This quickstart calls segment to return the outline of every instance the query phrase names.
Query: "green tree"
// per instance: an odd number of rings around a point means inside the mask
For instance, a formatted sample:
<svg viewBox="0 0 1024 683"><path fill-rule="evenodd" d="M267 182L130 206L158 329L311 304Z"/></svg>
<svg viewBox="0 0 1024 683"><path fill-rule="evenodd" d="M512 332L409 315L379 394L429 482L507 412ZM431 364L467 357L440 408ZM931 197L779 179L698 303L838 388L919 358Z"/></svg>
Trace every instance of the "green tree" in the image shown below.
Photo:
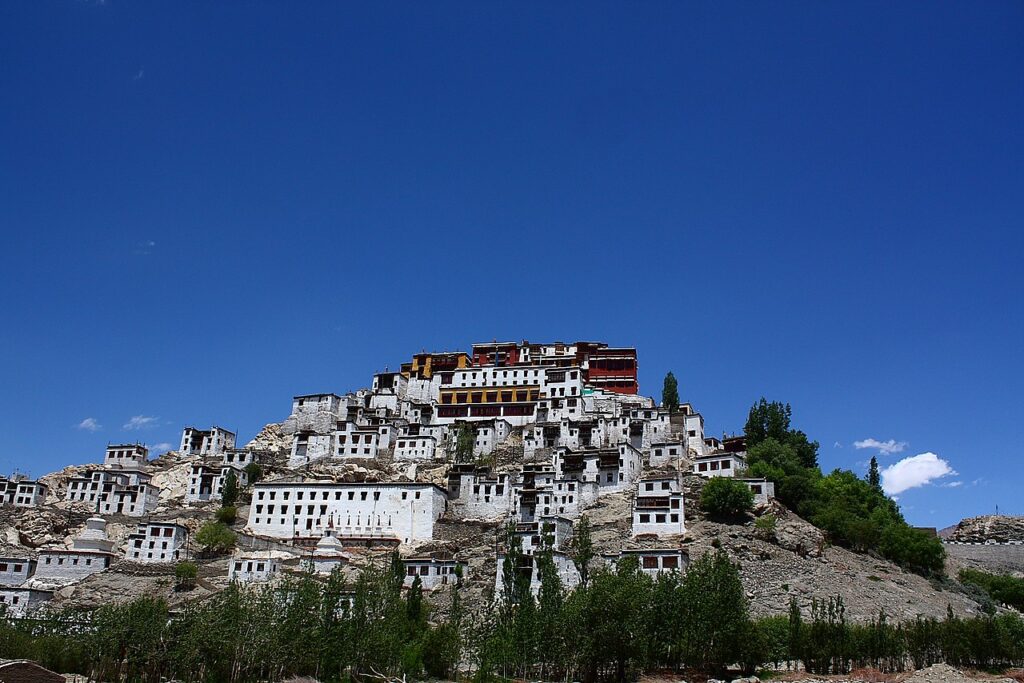
<svg viewBox="0 0 1024 683"><path fill-rule="evenodd" d="M455 462L460 463L469 463L474 461L475 429L469 422L459 422L455 429L454 448Z"/></svg>
<svg viewBox="0 0 1024 683"><path fill-rule="evenodd" d="M669 409L670 413L678 410L680 404L677 381L673 374L670 370L664 378L662 396L662 406Z"/></svg>
<svg viewBox="0 0 1024 683"><path fill-rule="evenodd" d="M881 479L878 464L877 457L873 456L870 461L869 471L867 476L867 480L870 485L877 490L881 491Z"/></svg>
<svg viewBox="0 0 1024 683"><path fill-rule="evenodd" d="M801 465L808 468L817 467L818 443L809 441L805 433L791 428L792 409L790 405L779 402L769 402L763 397L750 409L744 431L748 450L768 439L774 439L779 442L790 446L794 451Z"/></svg>
<svg viewBox="0 0 1024 683"><path fill-rule="evenodd" d="M585 587L589 584L589 566L595 556L595 552L591 536L591 528L589 517L584 514L580 518L570 543L570 554L575 567L580 577L580 584Z"/></svg>
<svg viewBox="0 0 1024 683"><path fill-rule="evenodd" d="M239 493L238 480L234 470L230 470L225 477L222 487L221 498L222 506L227 507L234 506L237 501Z"/></svg>
<svg viewBox="0 0 1024 683"><path fill-rule="evenodd" d="M738 646L750 633L750 623L745 595L739 573L726 554L720 550L703 555L689 565L682 583L683 603L687 607L681 637L681 649L686 663L705 672L722 673L728 664L736 660Z"/></svg>
<svg viewBox="0 0 1024 683"><path fill-rule="evenodd" d="M198 574L198 568L195 563L187 561L183 561L176 564L175 569L176 588L179 590L187 590L194 587Z"/></svg>
<svg viewBox="0 0 1024 683"><path fill-rule="evenodd" d="M244 469L248 485L251 486L261 480L263 475L263 468L258 463L250 462Z"/></svg>
<svg viewBox="0 0 1024 683"><path fill-rule="evenodd" d="M994 601L1012 606L1019 611L1024 611L1024 579L1015 577L1008 574L997 574L971 569L964 569L959 572L958 578L962 583L975 585L984 590Z"/></svg>
<svg viewBox="0 0 1024 683"><path fill-rule="evenodd" d="M735 519L743 516L753 508L754 496L751 490L744 482L725 477L714 477L705 484L701 496L701 508L713 518L724 519Z"/></svg>
<svg viewBox="0 0 1024 683"><path fill-rule="evenodd" d="M235 523L237 516L237 509L233 506L224 506L215 511L215 519L222 524L229 526Z"/></svg>
<svg viewBox="0 0 1024 683"><path fill-rule="evenodd" d="M231 550L234 546L236 541L236 537L233 531L224 524L219 522L209 521L204 524L199 530L196 535L196 541L205 552L210 553L225 553Z"/></svg>

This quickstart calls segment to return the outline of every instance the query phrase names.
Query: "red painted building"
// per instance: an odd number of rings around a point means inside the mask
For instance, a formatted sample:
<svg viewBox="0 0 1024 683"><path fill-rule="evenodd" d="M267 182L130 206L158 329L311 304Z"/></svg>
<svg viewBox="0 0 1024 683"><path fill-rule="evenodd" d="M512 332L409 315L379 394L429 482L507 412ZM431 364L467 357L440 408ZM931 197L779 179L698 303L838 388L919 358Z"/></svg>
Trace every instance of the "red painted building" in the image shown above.
<svg viewBox="0 0 1024 683"><path fill-rule="evenodd" d="M612 348L603 342L583 341L567 344L562 342L542 343L531 343L525 340L521 343L511 342L493 342L472 344L472 362L474 366L517 366L528 365L582 368L585 382L595 388L618 393L636 395L639 391L637 376L637 353L635 347Z"/></svg>

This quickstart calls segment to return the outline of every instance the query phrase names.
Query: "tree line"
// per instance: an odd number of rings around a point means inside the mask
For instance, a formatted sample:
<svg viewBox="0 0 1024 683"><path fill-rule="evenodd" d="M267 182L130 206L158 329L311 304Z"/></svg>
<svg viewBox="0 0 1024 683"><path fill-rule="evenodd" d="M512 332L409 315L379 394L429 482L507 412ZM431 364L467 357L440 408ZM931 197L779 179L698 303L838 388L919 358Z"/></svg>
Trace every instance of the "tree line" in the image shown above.
<svg viewBox="0 0 1024 683"><path fill-rule="evenodd" d="M848 623L841 598L815 601L806 619L793 601L788 616L752 619L736 566L719 550L691 562L685 573L669 572L653 577L641 571L634 557L587 574L579 587L564 589L548 543L542 543L530 563L512 538L502 567L503 585L481 608L466 610L460 580L442 589L449 592L444 610L430 608L417 576L411 587L403 588L404 566L395 554L390 562L364 568L350 586L338 572L324 578L302 573L275 585L237 586L173 612L162 599L141 598L88 611L54 610L29 619L0 619L0 658L31 658L52 669L113 681L265 681L306 674L326 681L413 678L470 679L481 682L512 678L591 681L631 681L644 671L671 670L693 675L801 666L811 673L843 673L865 665L891 672L943 662L958 666L987 669L1024 665L1024 621L1014 612L964 619L949 613L944 620L925 618L895 624L883 613L867 623ZM575 559L585 558L586 548L575 551ZM532 563L539 582L526 569Z"/></svg>

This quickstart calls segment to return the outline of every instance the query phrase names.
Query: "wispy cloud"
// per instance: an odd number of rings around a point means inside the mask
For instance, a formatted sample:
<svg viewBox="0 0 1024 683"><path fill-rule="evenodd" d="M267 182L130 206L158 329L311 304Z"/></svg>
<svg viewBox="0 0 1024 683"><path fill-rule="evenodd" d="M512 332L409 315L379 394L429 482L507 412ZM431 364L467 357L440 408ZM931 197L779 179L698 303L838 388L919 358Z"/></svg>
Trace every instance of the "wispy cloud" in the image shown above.
<svg viewBox="0 0 1024 683"><path fill-rule="evenodd" d="M853 444L856 449L872 449L876 450L883 455L890 455L904 451L908 443L904 441L897 442L893 438L886 441L880 441L872 438L856 441Z"/></svg>
<svg viewBox="0 0 1024 683"><path fill-rule="evenodd" d="M944 460L934 453L928 452L905 458L886 468L881 471L882 487L887 494L893 496L907 490L923 486L943 477L957 474L955 470Z"/></svg>
<svg viewBox="0 0 1024 683"><path fill-rule="evenodd" d="M144 77L145 73L144 69L140 68L137 73L133 78L132 80L134 81L138 81L140 80Z"/></svg>
<svg viewBox="0 0 1024 683"><path fill-rule="evenodd" d="M137 244L133 254L138 255L147 255L151 254L156 245L156 242L152 240L146 240Z"/></svg>
<svg viewBox="0 0 1024 683"><path fill-rule="evenodd" d="M78 429L93 432L99 431L102 427L94 417L87 417L75 426Z"/></svg>
<svg viewBox="0 0 1024 683"><path fill-rule="evenodd" d="M963 482L959 480L954 481L950 482L940 485L946 488L956 488L962 486Z"/></svg>
<svg viewBox="0 0 1024 683"><path fill-rule="evenodd" d="M154 444L149 447L151 453L156 454L161 454L171 450L174 448L174 445L168 442L162 442Z"/></svg>
<svg viewBox="0 0 1024 683"><path fill-rule="evenodd" d="M835 441L833 445L833 448L839 449L843 448L843 444L839 441Z"/></svg>
<svg viewBox="0 0 1024 683"><path fill-rule="evenodd" d="M123 425L123 429L131 431L151 428L158 425L159 417L152 416L138 415L130 418L128 422Z"/></svg>

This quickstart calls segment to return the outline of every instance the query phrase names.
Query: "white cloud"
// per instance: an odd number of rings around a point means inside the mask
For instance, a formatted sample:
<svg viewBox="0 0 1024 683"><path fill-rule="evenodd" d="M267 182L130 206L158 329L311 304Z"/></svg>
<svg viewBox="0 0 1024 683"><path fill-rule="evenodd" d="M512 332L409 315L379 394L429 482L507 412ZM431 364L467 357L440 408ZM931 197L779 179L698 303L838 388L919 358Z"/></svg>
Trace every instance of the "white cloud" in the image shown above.
<svg viewBox="0 0 1024 683"><path fill-rule="evenodd" d="M894 495L910 489L926 485L937 479L947 476L957 474L950 466L948 462L931 452L920 454L905 458L886 468L881 471L882 486L884 491L889 495Z"/></svg>
<svg viewBox="0 0 1024 683"><path fill-rule="evenodd" d="M166 442L161 442L153 445L149 447L151 454L157 455L158 454L162 454L173 449L174 445L170 443Z"/></svg>
<svg viewBox="0 0 1024 683"><path fill-rule="evenodd" d="M93 432L99 431L102 427L94 417L87 417L80 422L77 426L78 429Z"/></svg>
<svg viewBox="0 0 1024 683"><path fill-rule="evenodd" d="M941 485L944 487L949 488L956 488L962 486L963 482L959 480L949 482Z"/></svg>
<svg viewBox="0 0 1024 683"><path fill-rule="evenodd" d="M128 422L123 425L123 429L128 430L138 430L147 429L156 426L160 418L153 416L138 415L130 418Z"/></svg>
<svg viewBox="0 0 1024 683"><path fill-rule="evenodd" d="M137 73L133 78L133 81L137 81L142 79L144 76L144 69L140 68Z"/></svg>
<svg viewBox="0 0 1024 683"><path fill-rule="evenodd" d="M880 441L872 438L856 441L853 444L856 449L877 449L881 455L889 455L901 452L907 447L907 442L902 441L898 442L893 439L885 441Z"/></svg>
<svg viewBox="0 0 1024 683"><path fill-rule="evenodd" d="M833 445L833 449L834 448L840 449L844 447L843 446L841 442L837 441L835 441Z"/></svg>

